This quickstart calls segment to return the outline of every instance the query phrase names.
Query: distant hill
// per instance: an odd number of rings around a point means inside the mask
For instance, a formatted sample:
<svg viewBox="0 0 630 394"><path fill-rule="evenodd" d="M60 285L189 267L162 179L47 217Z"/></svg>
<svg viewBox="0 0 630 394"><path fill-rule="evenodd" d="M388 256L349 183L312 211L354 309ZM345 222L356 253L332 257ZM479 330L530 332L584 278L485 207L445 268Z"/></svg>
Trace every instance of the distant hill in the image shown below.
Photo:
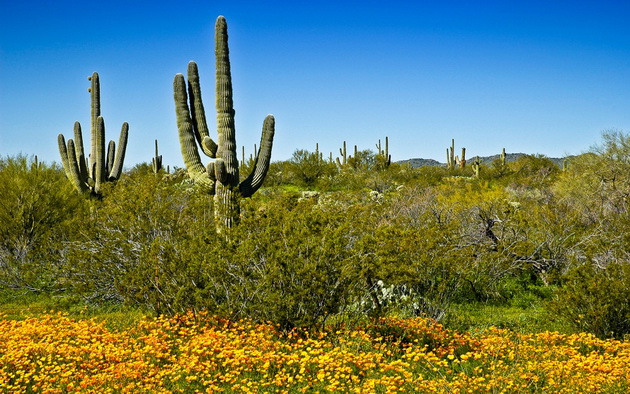
<svg viewBox="0 0 630 394"><path fill-rule="evenodd" d="M443 167L447 164L431 159L413 158L411 159L398 161L398 163L404 164L405 163L410 163L412 168L416 168L426 166L434 166ZM489 156L479 157L480 164L490 165L495 160L500 159L500 154ZM509 162L516 161L520 157L526 155L525 153L506 153L506 161ZM564 158L548 158L557 165L561 167L563 162ZM474 156L467 159L467 163L470 164L478 157Z"/></svg>

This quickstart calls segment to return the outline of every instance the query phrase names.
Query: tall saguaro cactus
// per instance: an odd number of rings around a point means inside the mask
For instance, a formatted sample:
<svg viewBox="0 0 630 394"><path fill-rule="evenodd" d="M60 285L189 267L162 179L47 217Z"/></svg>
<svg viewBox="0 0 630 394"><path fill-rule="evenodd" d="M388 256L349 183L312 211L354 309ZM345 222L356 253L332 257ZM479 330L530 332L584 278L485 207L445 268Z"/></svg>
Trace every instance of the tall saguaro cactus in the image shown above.
<svg viewBox="0 0 630 394"><path fill-rule="evenodd" d="M239 163L236 152L236 143L231 74L229 58L227 24L224 16L219 16L216 21L215 30L216 82L217 142L210 138L203 105L197 65L191 61L188 66L188 82L187 87L182 74L176 74L174 81L174 97L176 109L179 138L183 159L189 175L193 180L214 195L214 208L218 231L231 227L238 222L240 213L239 199L253 195L261 186L269 168L275 125L275 118L270 114L264 120L260 146L255 156L253 169L249 176L241 182L239 176ZM213 159L207 166L203 166L198 150L198 144L205 155Z"/></svg>
<svg viewBox="0 0 630 394"><path fill-rule="evenodd" d="M105 127L100 107L100 85L98 73L95 72L87 79L91 81L91 86L88 90L91 95L91 149L88 162L85 157L81 127L78 121L74 125L74 139L68 139L67 145L63 134L58 134L58 143L63 166L67 177L80 192L90 191L92 195L101 196L101 186L103 182L117 180L122 172L128 137L128 131L129 127L127 122L123 122L117 150L114 140L109 142L107 155L105 151Z"/></svg>

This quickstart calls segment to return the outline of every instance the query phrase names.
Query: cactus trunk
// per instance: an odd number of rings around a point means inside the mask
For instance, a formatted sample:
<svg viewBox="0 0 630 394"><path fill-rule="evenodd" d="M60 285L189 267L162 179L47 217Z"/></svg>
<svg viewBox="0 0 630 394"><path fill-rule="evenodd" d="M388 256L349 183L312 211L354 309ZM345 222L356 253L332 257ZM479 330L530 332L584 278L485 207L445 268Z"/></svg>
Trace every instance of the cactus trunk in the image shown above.
<svg viewBox="0 0 630 394"><path fill-rule="evenodd" d="M216 193L214 198L215 208L215 219L219 226L229 228L238 222L240 213L237 192L239 181L239 173L238 160L236 156L236 139L232 93L232 86L228 44L227 25L224 18L219 18L216 23L215 34L216 82L216 97L218 148L216 153L217 159L223 161L223 166L219 167L226 173L217 175Z"/></svg>

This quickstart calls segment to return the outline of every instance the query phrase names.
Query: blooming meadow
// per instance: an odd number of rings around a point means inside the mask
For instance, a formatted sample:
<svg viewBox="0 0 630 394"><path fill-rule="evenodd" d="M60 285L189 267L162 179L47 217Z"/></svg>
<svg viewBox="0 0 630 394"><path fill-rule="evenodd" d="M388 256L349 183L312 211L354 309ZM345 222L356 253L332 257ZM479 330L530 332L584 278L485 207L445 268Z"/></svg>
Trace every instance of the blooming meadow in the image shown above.
<svg viewBox="0 0 630 394"><path fill-rule="evenodd" d="M474 334L451 331L428 319L419 318L407 319L389 317L358 327L312 332L301 330L281 332L273 324L260 324L249 321L227 321L203 315L188 314L172 317L145 318L125 329L109 330L103 321L76 319L60 314L47 314L23 320L0 319L0 391L57 393L78 392L108 393L167 392L235 392L240 393L273 392L295 393L304 392L433 392L484 393L489 392L624 393L630 391L630 341L599 340L590 334L565 335L551 332L524 334L493 328Z"/></svg>

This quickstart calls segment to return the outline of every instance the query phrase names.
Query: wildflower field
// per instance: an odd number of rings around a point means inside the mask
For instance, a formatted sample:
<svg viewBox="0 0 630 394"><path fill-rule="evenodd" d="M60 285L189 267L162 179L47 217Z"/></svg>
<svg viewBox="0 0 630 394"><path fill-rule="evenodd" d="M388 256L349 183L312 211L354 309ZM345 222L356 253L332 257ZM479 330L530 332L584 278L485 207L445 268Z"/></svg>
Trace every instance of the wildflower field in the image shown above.
<svg viewBox="0 0 630 394"><path fill-rule="evenodd" d="M630 391L630 345L629 341L601 340L589 334L568 335L550 332L527 334L493 328L477 333L461 333L449 330L428 319L384 318L362 326L309 333L303 330L280 332L273 324L259 324L249 321L232 322L203 315L189 314L166 318L145 318L125 329L108 329L105 323L94 320L72 318L61 314L46 314L21 320L0 319L0 391L7 393L28 392L62 393L73 392L238 392L383 392L509 392L624 393Z"/></svg>

